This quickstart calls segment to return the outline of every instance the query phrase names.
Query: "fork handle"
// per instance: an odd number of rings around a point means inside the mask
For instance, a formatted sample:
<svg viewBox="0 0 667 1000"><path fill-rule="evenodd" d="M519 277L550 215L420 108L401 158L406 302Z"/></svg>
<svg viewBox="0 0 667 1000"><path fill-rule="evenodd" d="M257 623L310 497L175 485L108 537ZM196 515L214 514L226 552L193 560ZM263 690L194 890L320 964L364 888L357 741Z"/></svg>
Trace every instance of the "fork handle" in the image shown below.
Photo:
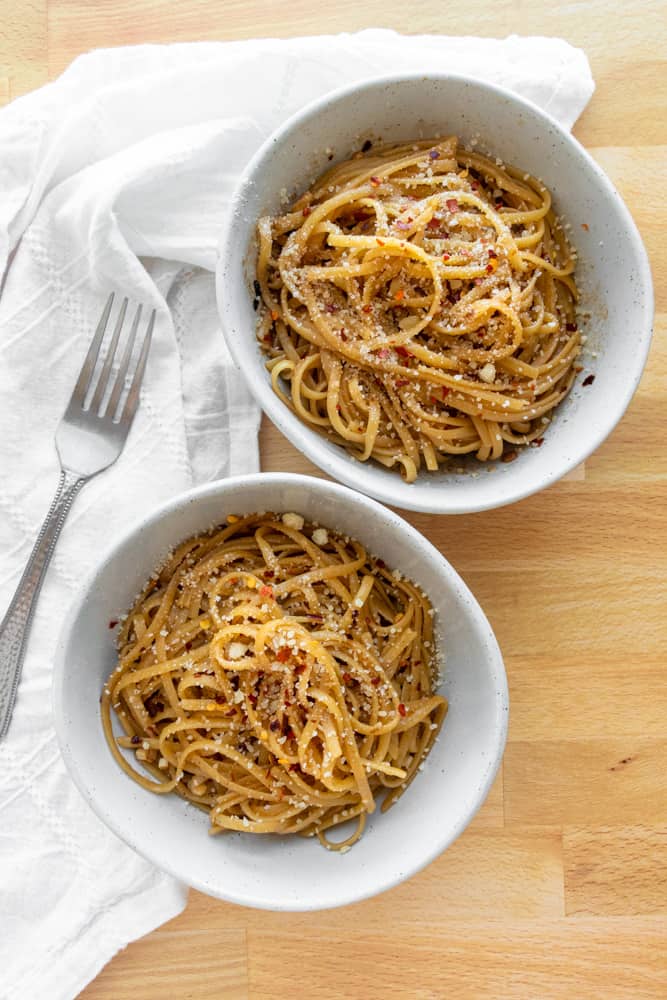
<svg viewBox="0 0 667 1000"><path fill-rule="evenodd" d="M62 469L59 486L13 598L0 625L0 740L5 736L9 727L23 663L26 644L37 599L47 569L62 527L73 502L85 479L78 474Z"/></svg>

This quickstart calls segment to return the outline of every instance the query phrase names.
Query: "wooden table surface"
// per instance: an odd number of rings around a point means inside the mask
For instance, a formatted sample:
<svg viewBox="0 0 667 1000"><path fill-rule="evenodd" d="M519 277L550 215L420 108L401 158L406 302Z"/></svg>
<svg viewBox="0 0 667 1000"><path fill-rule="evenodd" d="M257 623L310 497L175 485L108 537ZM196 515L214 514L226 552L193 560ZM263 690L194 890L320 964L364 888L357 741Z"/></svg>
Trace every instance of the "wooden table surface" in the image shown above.
<svg viewBox="0 0 667 1000"><path fill-rule="evenodd" d="M655 339L644 378L623 422L588 462L584 473L509 508L463 517L407 516L442 550L473 589L490 618L505 656L511 695L510 735L501 773L482 811L452 849L415 878L378 898L344 909L303 915L266 913L227 905L193 892L185 914L120 953L81 996L86 1000L194 1000L364 998L531 1000L617 1000L667 997L667 669L666 665L667 525L666 391L667 383L667 5L663 2L586 2L421 0L417 5L394 0L338 0L336 4L229 0L0 0L0 103L56 77L80 51L108 45L333 32L380 25L404 31L503 36L509 33L560 35L587 51L598 88L574 132L621 189L647 244L656 284ZM319 473L265 422L261 437L263 469Z"/></svg>

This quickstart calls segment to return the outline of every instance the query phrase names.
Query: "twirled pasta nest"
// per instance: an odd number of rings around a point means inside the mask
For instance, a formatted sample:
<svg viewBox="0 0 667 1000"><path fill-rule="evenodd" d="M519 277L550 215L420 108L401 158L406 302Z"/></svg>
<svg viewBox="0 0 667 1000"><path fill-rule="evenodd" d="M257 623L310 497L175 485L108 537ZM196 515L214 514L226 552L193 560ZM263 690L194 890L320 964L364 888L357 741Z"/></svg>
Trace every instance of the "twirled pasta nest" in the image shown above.
<svg viewBox="0 0 667 1000"><path fill-rule="evenodd" d="M109 746L121 767L143 787L157 793L176 792L209 813L212 832L234 831L283 834L317 834L327 848L346 849L359 837L379 795L385 811L411 782L437 735L446 711L446 700L433 692L435 654L431 604L415 585L370 556L358 542L304 522L299 515L257 514L231 520L227 526L184 542L146 588L125 619L119 635L119 662L102 695L102 717ZM325 831L356 818L356 830L340 842L329 841ZM152 777L135 769L120 750L131 748ZM111 726L114 711L127 735L116 739Z"/></svg>
<svg viewBox="0 0 667 1000"><path fill-rule="evenodd" d="M480 461L516 457L517 445L539 446L552 412L572 387L581 342L576 320L575 257L543 183L521 171L459 146L456 137L397 145L361 153L331 169L283 215L259 220L256 296L259 341L267 356L274 390L305 423L347 448L357 459L399 468L406 481L413 481L422 467L433 472L454 455L473 453Z"/></svg>

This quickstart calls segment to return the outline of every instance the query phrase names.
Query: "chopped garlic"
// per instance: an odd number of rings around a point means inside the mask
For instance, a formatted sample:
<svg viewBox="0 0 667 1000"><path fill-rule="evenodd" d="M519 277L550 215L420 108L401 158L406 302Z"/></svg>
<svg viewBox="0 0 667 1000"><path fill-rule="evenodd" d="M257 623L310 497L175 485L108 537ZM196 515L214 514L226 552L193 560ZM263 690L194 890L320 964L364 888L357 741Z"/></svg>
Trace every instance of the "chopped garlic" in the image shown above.
<svg viewBox="0 0 667 1000"><path fill-rule="evenodd" d="M480 378L487 383L493 383L495 379L496 373L495 364L489 362L483 366L479 373Z"/></svg>
<svg viewBox="0 0 667 1000"><path fill-rule="evenodd" d="M282 515L282 520L285 525L296 530L301 530L304 525L304 519L302 516L292 512L289 512Z"/></svg>
<svg viewBox="0 0 667 1000"><path fill-rule="evenodd" d="M229 659L236 660L244 656L248 649L248 646L240 642L234 642L230 643L227 654Z"/></svg>
<svg viewBox="0 0 667 1000"><path fill-rule="evenodd" d="M322 546L327 544L328 540L328 535L327 531L323 528L318 528L313 532L312 539L317 545Z"/></svg>

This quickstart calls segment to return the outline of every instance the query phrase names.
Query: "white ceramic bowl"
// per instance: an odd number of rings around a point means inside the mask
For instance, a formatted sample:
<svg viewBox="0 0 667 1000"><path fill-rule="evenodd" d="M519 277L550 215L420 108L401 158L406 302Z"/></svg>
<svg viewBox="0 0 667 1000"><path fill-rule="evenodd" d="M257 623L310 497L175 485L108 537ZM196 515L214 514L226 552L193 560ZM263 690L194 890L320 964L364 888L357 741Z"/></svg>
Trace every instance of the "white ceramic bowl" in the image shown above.
<svg viewBox="0 0 667 1000"><path fill-rule="evenodd" d="M273 909L300 910L334 907L364 898L395 885L430 862L460 834L484 800L500 763L506 738L508 695L502 658L490 626L475 599L455 571L430 543L397 515L345 487L304 476L273 474L227 479L178 496L134 526L109 552L83 587L64 625L57 652L54 682L54 711L58 737L67 768L89 804L112 831L152 862L203 892L242 904ZM269 510L292 511L349 533L421 585L434 603L438 641L447 658L440 689L451 702L443 730L425 765L402 799L385 815L373 814L361 841L344 855L327 852L315 839L234 834L210 838L207 817L177 796L156 796L138 786L118 768L103 737L99 705L101 687L115 665L115 649L108 622L127 610L140 588L174 543L224 520L227 514Z"/></svg>
<svg viewBox="0 0 667 1000"><path fill-rule="evenodd" d="M653 305L650 271L642 241L622 199L602 170L568 132L533 104L492 85L456 76L375 79L332 94L306 107L274 133L251 160L239 184L221 241L217 277L219 312L229 349L262 407L289 440L332 477L374 497L403 508L438 513L465 513L504 505L547 487L585 459L609 434L626 409L641 377L650 342ZM252 309L256 221L261 215L282 211L281 192L291 198L306 189L330 164L328 154L334 150L334 162L347 158L367 137L393 140L438 134L454 133L465 141L476 135L497 156L542 178L554 195L556 208L572 225L571 237L579 252L578 280L582 307L590 312L587 349L598 357L584 355L583 364L596 375L594 385L583 387L580 379L549 428L542 448L522 450L514 463L495 463L492 476L488 466L476 465L477 476L444 471L421 474L413 485L404 483L398 472L354 460L345 450L304 425L273 393L254 334L256 315Z"/></svg>

